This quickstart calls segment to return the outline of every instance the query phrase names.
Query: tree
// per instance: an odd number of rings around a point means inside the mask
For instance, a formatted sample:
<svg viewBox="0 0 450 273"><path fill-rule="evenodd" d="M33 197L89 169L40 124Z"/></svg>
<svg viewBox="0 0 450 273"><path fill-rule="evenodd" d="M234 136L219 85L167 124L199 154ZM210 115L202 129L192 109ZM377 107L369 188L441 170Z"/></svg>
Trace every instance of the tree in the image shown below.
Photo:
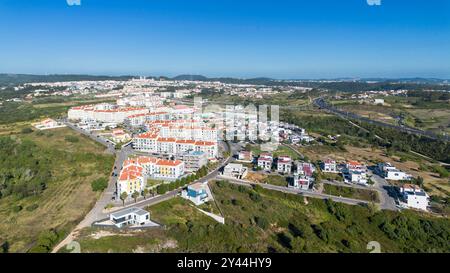
<svg viewBox="0 0 450 273"><path fill-rule="evenodd" d="M125 201L128 197L128 193L127 192L123 192L122 194L121 192L120 199L122 200L123 204L124 207L124 203Z"/></svg>
<svg viewBox="0 0 450 273"><path fill-rule="evenodd" d="M107 179L103 178L100 178L91 182L91 187L93 191L102 191L107 188L108 184L108 183Z"/></svg>
<svg viewBox="0 0 450 273"><path fill-rule="evenodd" d="M149 189L147 188L145 188L142 193L142 194L144 198L145 200L146 198L146 197L149 193Z"/></svg>
<svg viewBox="0 0 450 273"><path fill-rule="evenodd" d="M135 203L137 202L137 198L140 196L139 192L135 191L132 193L132 198L134 199Z"/></svg>

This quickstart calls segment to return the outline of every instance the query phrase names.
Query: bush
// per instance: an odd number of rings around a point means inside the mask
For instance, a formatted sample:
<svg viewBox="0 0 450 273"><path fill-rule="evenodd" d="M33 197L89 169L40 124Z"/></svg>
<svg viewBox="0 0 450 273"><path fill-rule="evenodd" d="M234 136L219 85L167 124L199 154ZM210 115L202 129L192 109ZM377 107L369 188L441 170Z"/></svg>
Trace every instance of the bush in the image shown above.
<svg viewBox="0 0 450 273"><path fill-rule="evenodd" d="M260 202L262 199L261 195L258 193L253 191L251 192L250 192L249 196L252 201L256 202Z"/></svg>
<svg viewBox="0 0 450 273"><path fill-rule="evenodd" d="M79 142L79 138L75 136L71 136L69 135L70 136L65 136L65 140L69 142L74 143Z"/></svg>
<svg viewBox="0 0 450 273"><path fill-rule="evenodd" d="M91 182L91 187L93 191L102 191L107 188L108 184L108 182L106 178L102 178L95 180Z"/></svg>
<svg viewBox="0 0 450 273"><path fill-rule="evenodd" d="M33 132L33 130L31 128L27 127L25 129L24 127L21 131L22 134L28 134Z"/></svg>
<svg viewBox="0 0 450 273"><path fill-rule="evenodd" d="M33 204L31 205L27 207L26 206L26 210L31 212L32 211L33 211L39 207L39 205L37 204Z"/></svg>
<svg viewBox="0 0 450 273"><path fill-rule="evenodd" d="M266 230L269 226L269 222L266 218L262 217L255 217L255 221L258 227L259 227L264 230Z"/></svg>
<svg viewBox="0 0 450 273"><path fill-rule="evenodd" d="M434 172L435 172L439 174L441 178L445 178L449 177L449 174L448 169L447 171L444 167L438 165L434 166L433 167Z"/></svg>
<svg viewBox="0 0 450 273"><path fill-rule="evenodd" d="M15 205L17 206L13 206L12 211L15 213L19 212L24 208L20 205Z"/></svg>

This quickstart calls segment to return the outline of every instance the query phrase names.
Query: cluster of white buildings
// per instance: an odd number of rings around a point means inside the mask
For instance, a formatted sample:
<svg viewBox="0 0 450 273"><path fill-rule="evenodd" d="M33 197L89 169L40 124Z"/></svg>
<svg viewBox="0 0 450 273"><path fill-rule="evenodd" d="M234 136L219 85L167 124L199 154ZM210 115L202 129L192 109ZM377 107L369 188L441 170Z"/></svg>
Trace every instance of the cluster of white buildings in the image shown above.
<svg viewBox="0 0 450 273"><path fill-rule="evenodd" d="M68 120L86 121L87 120L99 122L116 123L123 123L127 117L134 115L141 114L145 114L149 112L149 109L145 108L125 107L118 107L114 105L105 103L103 104L92 105L72 107L68 112Z"/></svg>
<svg viewBox="0 0 450 273"><path fill-rule="evenodd" d="M281 122L280 125L279 133L281 140L285 140L290 142L292 144L297 144L302 142L307 143L308 143L314 140L314 138L309 135L304 128L300 128L299 126L291 124Z"/></svg>
<svg viewBox="0 0 450 273"><path fill-rule="evenodd" d="M145 156L140 156L135 158L130 158L123 163L123 166L118 178L116 187L118 196L125 192L130 196L135 192L141 193L146 187L146 182L148 178L173 181L183 176L185 172L184 162L180 160L168 160Z"/></svg>
<svg viewBox="0 0 450 273"><path fill-rule="evenodd" d="M128 97L124 97L117 99L116 104L121 107L139 107L156 108L162 106L164 101L160 96L151 94L145 94L143 95L139 95Z"/></svg>

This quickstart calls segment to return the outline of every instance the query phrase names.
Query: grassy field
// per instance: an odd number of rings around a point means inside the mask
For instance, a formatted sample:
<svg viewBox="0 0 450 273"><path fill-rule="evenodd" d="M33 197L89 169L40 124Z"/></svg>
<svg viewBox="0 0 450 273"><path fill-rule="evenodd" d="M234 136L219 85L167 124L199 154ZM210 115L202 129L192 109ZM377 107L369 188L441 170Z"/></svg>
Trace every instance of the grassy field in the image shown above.
<svg viewBox="0 0 450 273"><path fill-rule="evenodd" d="M403 116L403 120L406 125L420 129L433 131L437 133L444 132L450 133L450 104L445 102L426 102L422 101L418 98L396 97L385 97L385 105L362 104L357 100L334 101L334 104L339 107L348 111L353 112L365 117L387 123L394 124L398 123L394 117Z"/></svg>
<svg viewBox="0 0 450 273"><path fill-rule="evenodd" d="M363 200L375 202L379 203L379 197L377 192L372 190L366 189L360 189L349 187L333 185L324 183L324 188L323 193L332 195L345 197Z"/></svg>
<svg viewBox="0 0 450 273"><path fill-rule="evenodd" d="M225 215L225 226L200 213L188 202L180 198L175 198L148 208L152 218L165 225L165 229L152 229L139 232L123 231L111 231L89 228L77 239L83 252L367 252L366 246L368 242L375 240L381 244L383 252L422 252L433 251L440 252L449 250L449 220L442 218L432 218L427 215L409 211L399 213L388 211L377 211L370 208L340 204L328 200L310 199L305 202L304 198L298 195L287 194L258 188L254 189L230 184L226 182L214 182L212 188L217 202Z"/></svg>
<svg viewBox="0 0 450 273"><path fill-rule="evenodd" d="M103 177L109 179L109 173L114 160L113 156L104 153L104 147L77 133L67 128L62 128L41 132L34 132L30 134L14 134L13 138L20 142L31 141L36 144L40 151L39 156L50 166L51 180L46 182L47 187L41 194L20 198L14 195L10 195L0 199L0 216L3 220L0 224L0 237L8 242L10 252L26 252L35 244L39 236L49 230L54 229L63 234L79 221L95 202L97 196L91 189L91 181ZM79 140L75 142L67 141L69 135ZM14 208L19 207L23 209L17 212Z"/></svg>
<svg viewBox="0 0 450 273"><path fill-rule="evenodd" d="M299 155L289 148L281 145L278 145L277 149L276 150L272 152L273 157L275 158L281 155L285 155L289 156L293 159L295 160L299 159ZM248 150L252 151L254 156L258 156L263 152L258 144L247 144L245 148L247 150Z"/></svg>

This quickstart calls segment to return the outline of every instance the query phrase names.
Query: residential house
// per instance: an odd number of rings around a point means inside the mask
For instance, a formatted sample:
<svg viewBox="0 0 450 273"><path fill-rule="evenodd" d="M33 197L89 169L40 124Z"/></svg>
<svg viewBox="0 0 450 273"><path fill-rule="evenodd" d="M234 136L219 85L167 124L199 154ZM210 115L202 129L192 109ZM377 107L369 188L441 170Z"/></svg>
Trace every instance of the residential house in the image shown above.
<svg viewBox="0 0 450 273"><path fill-rule="evenodd" d="M121 228L129 226L131 227L135 227L142 226L149 222L150 222L150 214L149 212L139 208L135 207L131 207L120 211L114 212L110 214L110 220L116 227Z"/></svg>
<svg viewBox="0 0 450 273"><path fill-rule="evenodd" d="M208 187L207 183L203 183L199 182L188 186L187 189L182 191L181 197L182 197L191 201L196 205L200 205L208 201L209 197L206 188Z"/></svg>
<svg viewBox="0 0 450 273"><path fill-rule="evenodd" d="M409 184L404 184L404 185L400 187L400 193L402 194L402 198L405 203L406 206L412 208L418 209L427 211L426 210L429 205L429 198L426 192L418 186L417 185Z"/></svg>
<svg viewBox="0 0 450 273"><path fill-rule="evenodd" d="M223 172L223 176L239 179L244 179L246 176L248 172L248 168L243 166L242 164L230 163L226 166L225 167Z"/></svg>
<svg viewBox="0 0 450 273"><path fill-rule="evenodd" d="M257 166L262 169L266 171L271 171L272 166L273 162L273 158L271 154L269 153L261 153L257 161Z"/></svg>
<svg viewBox="0 0 450 273"><path fill-rule="evenodd" d="M331 159L327 159L322 162L321 167L323 172L336 173L338 172L337 167L336 161Z"/></svg>
<svg viewBox="0 0 450 273"><path fill-rule="evenodd" d="M311 182L311 177L308 177L304 175L298 174L294 174L292 182L289 186L303 190L309 190L309 189Z"/></svg>
<svg viewBox="0 0 450 273"><path fill-rule="evenodd" d="M277 160L277 169L279 173L288 174L290 174L292 169L292 159L288 156L279 156Z"/></svg>
<svg viewBox="0 0 450 273"><path fill-rule="evenodd" d="M388 163L379 163L377 166L380 173L385 179L390 180L409 180L412 178L411 175L399 170L394 166L387 162Z"/></svg>

